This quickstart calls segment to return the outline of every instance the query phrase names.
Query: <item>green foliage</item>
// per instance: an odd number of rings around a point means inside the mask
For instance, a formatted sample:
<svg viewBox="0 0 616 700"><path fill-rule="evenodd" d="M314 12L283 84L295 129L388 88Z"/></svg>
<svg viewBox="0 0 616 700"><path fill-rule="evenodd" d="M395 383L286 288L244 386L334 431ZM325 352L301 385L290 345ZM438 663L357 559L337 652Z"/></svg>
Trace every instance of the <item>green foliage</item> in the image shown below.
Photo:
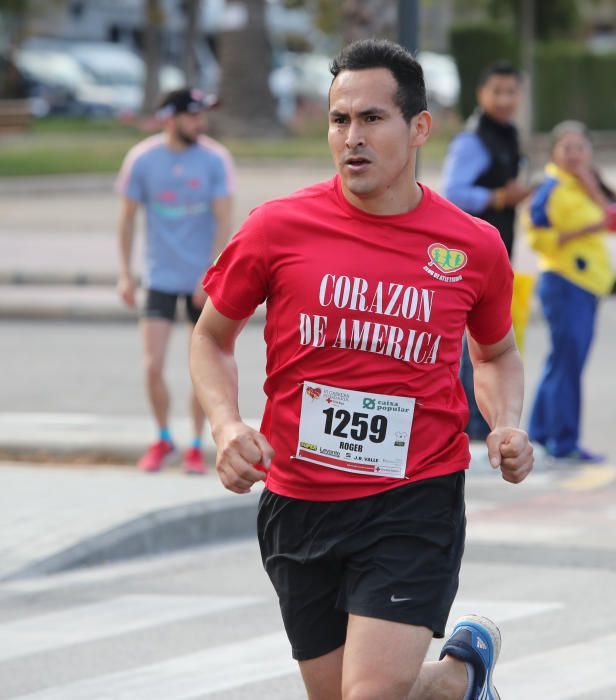
<svg viewBox="0 0 616 700"><path fill-rule="evenodd" d="M75 119L51 118L37 121L31 132L0 140L0 188L2 176L19 176L79 173L117 173L126 151L146 135L135 128L108 121L95 122ZM292 160L308 159L331 163L326 134L327 126L323 123L319 131L315 130L308 134L279 139L267 138L256 138L230 139L223 141L236 159L253 161ZM452 134L451 129L434 133L422 151L422 163L441 163Z"/></svg>
<svg viewBox="0 0 616 700"><path fill-rule="evenodd" d="M578 5L578 0L536 0L533 4L534 12L535 36L540 40L571 37L575 35L580 27L581 17ZM521 23L522 0L487 0L487 10L492 17L497 20L508 20L518 29Z"/></svg>
<svg viewBox="0 0 616 700"><path fill-rule="evenodd" d="M517 65L519 52L515 34L504 25L495 23L476 23L464 24L452 25L450 33L450 46L459 71L461 86L459 108L461 113L464 118L468 117L475 108L476 100L475 95L477 82L480 74L484 67L498 60L508 60Z"/></svg>
<svg viewBox="0 0 616 700"><path fill-rule="evenodd" d="M341 32L342 18L342 10L341 3L331 0L316 0L316 22L319 29L327 35L335 35Z"/></svg>
<svg viewBox="0 0 616 700"><path fill-rule="evenodd" d="M616 75L616 53L604 54L594 54L586 48L573 43L553 42L538 45L535 54L535 117L537 131L549 131L555 124L564 119L578 119L585 122L590 129L614 129L616 122L616 91L614 87L614 75Z"/></svg>

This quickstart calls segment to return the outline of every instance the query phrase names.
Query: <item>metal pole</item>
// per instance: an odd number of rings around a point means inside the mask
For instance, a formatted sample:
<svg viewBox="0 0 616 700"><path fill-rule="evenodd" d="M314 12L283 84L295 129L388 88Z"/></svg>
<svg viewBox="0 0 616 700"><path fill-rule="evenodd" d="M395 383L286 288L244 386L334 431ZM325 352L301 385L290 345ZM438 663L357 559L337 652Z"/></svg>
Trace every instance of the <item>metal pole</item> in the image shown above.
<svg viewBox="0 0 616 700"><path fill-rule="evenodd" d="M534 126L534 52L535 18L534 12L535 6L534 0L522 0L521 13L521 30L520 35L521 65L526 85L526 98L523 105L523 117L522 132L524 141L528 144L533 132Z"/></svg>
<svg viewBox="0 0 616 700"><path fill-rule="evenodd" d="M399 0L398 7L399 43L408 50L415 56L419 49L419 23L420 19L419 10L419 4L420 0ZM419 150L416 151L415 172L415 178L417 179L419 172Z"/></svg>
<svg viewBox="0 0 616 700"><path fill-rule="evenodd" d="M399 0L398 5L399 43L415 55L419 48L419 0Z"/></svg>

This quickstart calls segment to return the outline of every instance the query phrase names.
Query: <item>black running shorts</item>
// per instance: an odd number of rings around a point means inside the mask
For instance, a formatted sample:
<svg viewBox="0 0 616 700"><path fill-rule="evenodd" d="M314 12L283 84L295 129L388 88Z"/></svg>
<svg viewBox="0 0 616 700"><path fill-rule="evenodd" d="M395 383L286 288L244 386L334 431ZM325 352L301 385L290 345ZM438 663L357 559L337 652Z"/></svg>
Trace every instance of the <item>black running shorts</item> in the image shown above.
<svg viewBox="0 0 616 700"><path fill-rule="evenodd" d="M259 502L258 530L262 561L278 595L283 619L295 660L307 660L328 653L345 643L348 613L428 627L436 637L443 637L446 622L456 593L465 535L464 471L450 475L409 483L382 493L358 499L330 502L305 501L281 496L265 489Z"/></svg>
<svg viewBox="0 0 616 700"><path fill-rule="evenodd" d="M201 309L195 306L192 300L192 295L188 294L176 294L163 292L151 289L147 291L143 314L143 318L156 319L161 319L173 322L175 318L177 301L179 296L185 300L186 313L188 318L192 324L196 323L201 313Z"/></svg>

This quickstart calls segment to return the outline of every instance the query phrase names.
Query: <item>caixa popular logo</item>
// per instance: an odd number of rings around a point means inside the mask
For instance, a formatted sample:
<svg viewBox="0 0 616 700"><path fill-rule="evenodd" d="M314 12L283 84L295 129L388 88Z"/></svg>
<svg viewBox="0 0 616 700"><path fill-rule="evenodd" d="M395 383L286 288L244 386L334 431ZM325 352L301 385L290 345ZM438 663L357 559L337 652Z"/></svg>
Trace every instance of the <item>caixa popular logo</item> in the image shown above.
<svg viewBox="0 0 616 700"><path fill-rule="evenodd" d="M368 397L364 397L363 400L362 405L364 409L366 409L371 410L376 408L376 399Z"/></svg>

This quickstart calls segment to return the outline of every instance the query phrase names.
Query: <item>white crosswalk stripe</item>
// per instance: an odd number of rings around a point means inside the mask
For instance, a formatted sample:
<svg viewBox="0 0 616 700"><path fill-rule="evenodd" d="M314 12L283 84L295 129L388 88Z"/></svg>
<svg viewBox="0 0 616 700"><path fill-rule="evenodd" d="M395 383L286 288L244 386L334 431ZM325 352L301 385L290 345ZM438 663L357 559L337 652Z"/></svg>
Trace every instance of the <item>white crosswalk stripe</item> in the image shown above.
<svg viewBox="0 0 616 700"><path fill-rule="evenodd" d="M572 700L581 695L588 697L603 690L616 686L616 635L609 635L604 637L531 655L497 666L495 677L499 691L503 697L509 699L541 698L541 700Z"/></svg>
<svg viewBox="0 0 616 700"><path fill-rule="evenodd" d="M132 595L113 598L109 600L40 615L3 624L0 639L0 662L62 647L130 633L135 631L248 605L260 602L258 597L186 596L154 595Z"/></svg>
<svg viewBox="0 0 616 700"><path fill-rule="evenodd" d="M150 700L188 700L252 683L275 678L297 672L297 664L290 658L288 642L284 633L281 632L215 648L202 652L139 668L126 672L114 673L42 691L20 696L14 700L114 700L134 700L141 697Z"/></svg>
<svg viewBox="0 0 616 700"><path fill-rule="evenodd" d="M296 663L291 659L289 645L285 633L281 631L219 646L119 672L113 672L18 696L18 700L130 700L137 698L152 700L187 700L297 673ZM0 659L6 659L115 635L125 634L144 627L248 605L260 599L244 597L124 596L107 601L65 610L4 625ZM560 603L463 599L456 601L450 617L450 628L460 614L476 611L493 618L499 623L553 611L560 607ZM436 656L442 644L440 640L433 643L432 655Z"/></svg>

